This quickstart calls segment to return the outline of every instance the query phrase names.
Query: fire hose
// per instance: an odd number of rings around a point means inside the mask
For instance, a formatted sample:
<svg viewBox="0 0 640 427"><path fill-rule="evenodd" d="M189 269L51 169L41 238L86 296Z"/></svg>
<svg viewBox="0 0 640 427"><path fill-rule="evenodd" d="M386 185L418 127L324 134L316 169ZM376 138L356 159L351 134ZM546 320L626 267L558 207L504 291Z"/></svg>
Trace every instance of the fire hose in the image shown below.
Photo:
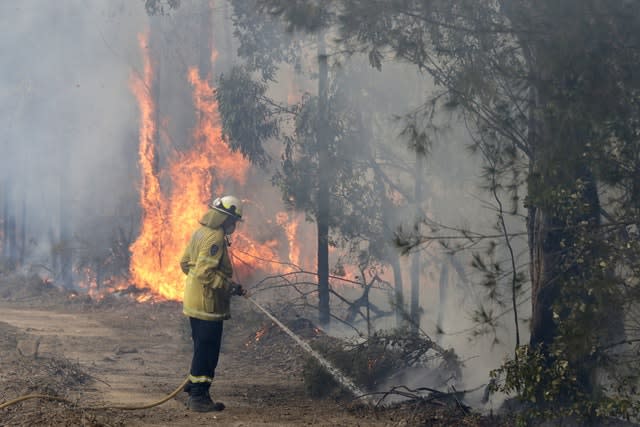
<svg viewBox="0 0 640 427"><path fill-rule="evenodd" d="M172 393L157 401L149 404L136 406L116 405L110 405L90 407L82 407L82 409L91 410L104 410L108 409L125 410L139 410L151 408L160 405L173 398L181 392L189 380L188 376ZM4 403L0 405L0 410L26 400L33 399L41 399L58 401L73 404L75 403L65 398L51 395L37 394L28 394Z"/></svg>
<svg viewBox="0 0 640 427"><path fill-rule="evenodd" d="M326 369L329 374L356 397L365 395L365 393L359 388L347 377L322 356L314 350L303 340L287 327L266 309L246 294L243 294L244 298L250 302L261 311L297 343L303 349L312 356ZM90 407L82 407L82 409L91 410L104 410L108 409L123 410L137 410L148 409L162 404L178 395L189 381L188 376L174 391L157 401L143 405L133 406L110 405ZM76 405L73 401L57 396L41 394L28 394L0 404L0 410L23 401L34 399L40 399L58 401Z"/></svg>
<svg viewBox="0 0 640 427"><path fill-rule="evenodd" d="M267 310L254 300L245 294L244 297L259 309L287 334L302 348L319 362L327 371L331 376L341 384L355 396L358 397L366 394L347 377L320 354L311 348L309 344L304 341L287 327Z"/></svg>

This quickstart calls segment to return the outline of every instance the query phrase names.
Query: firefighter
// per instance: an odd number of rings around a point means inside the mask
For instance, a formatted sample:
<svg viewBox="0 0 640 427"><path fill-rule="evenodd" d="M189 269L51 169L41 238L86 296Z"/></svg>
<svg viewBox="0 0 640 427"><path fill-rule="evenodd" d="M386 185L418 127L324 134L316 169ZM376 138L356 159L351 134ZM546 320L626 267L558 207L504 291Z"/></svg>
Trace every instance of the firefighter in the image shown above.
<svg viewBox="0 0 640 427"><path fill-rule="evenodd" d="M220 402L215 402L211 399L209 391L218 361L224 321L230 318L230 296L235 295L245 295L243 287L232 282L232 265L228 252L228 236L235 231L236 223L242 219L242 203L237 197L227 195L216 199L209 205L209 209L200 221L201 227L194 232L180 261L181 270L187 275L183 303L183 313L189 317L193 343L193 355L188 383L184 390L189 393L188 408L197 412L222 411L225 406Z"/></svg>

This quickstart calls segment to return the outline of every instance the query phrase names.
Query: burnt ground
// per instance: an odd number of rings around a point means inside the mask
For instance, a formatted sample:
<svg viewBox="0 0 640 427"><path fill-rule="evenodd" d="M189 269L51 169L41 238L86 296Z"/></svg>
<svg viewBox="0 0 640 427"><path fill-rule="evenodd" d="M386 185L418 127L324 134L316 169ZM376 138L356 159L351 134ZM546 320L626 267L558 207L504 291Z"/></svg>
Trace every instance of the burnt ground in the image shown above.
<svg viewBox="0 0 640 427"><path fill-rule="evenodd" d="M125 296L109 296L99 301L59 290L35 277L0 276L0 404L25 394L42 393L63 397L73 403L33 399L0 410L0 426L188 426L214 424L224 426L410 426L419 425L442 426L500 426L497 419L464 414L458 409L413 402L388 408L373 408L334 398L312 399L306 396L302 373L305 355L286 335L272 332L256 342L256 333L270 324L243 299L234 300L233 319L225 323L223 346L212 395L226 404L228 409L220 413L198 414L185 410L186 394L182 393L160 406L145 410L83 409L90 406L147 404L158 400L171 392L181 383L188 372L190 357L189 327L178 303L138 303ZM313 339L313 332L306 337Z"/></svg>

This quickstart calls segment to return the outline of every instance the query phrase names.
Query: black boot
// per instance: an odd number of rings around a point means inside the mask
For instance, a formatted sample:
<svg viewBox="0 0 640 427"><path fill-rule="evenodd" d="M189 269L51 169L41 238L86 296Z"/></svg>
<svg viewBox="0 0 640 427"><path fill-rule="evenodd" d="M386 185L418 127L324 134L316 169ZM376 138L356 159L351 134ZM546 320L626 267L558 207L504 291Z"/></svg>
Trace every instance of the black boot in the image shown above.
<svg viewBox="0 0 640 427"><path fill-rule="evenodd" d="M209 384L191 384L189 391L190 396L187 403L187 407L194 412L211 412L222 411L225 407L225 405L219 402L213 402L209 394Z"/></svg>

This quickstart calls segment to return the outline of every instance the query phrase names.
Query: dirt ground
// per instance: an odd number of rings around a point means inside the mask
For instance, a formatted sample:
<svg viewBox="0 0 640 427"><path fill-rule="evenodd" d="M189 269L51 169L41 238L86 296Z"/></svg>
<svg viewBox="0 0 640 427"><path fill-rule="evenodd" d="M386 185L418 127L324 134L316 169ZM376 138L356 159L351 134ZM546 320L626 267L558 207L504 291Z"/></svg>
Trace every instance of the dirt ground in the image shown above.
<svg viewBox="0 0 640 427"><path fill-rule="evenodd" d="M276 336L271 332L269 340L256 340L256 332L270 323L246 301L239 298L233 303L233 318L226 323L220 360L212 390L213 398L224 402L228 408L224 412L200 414L185 410L186 394L182 392L164 404L150 409L132 411L83 409L89 406L112 405L142 405L156 401L175 390L188 373L191 347L188 325L178 303L138 303L125 296L110 296L99 301L59 290L35 277L0 276L0 404L27 393L44 393L66 398L76 404L36 399L25 401L0 410L0 425L5 426L182 426L205 425L236 426L326 426L497 425L497 420L473 415L465 416L454 409L443 410L429 405L403 405L386 408L364 407L353 402L333 399L311 399L305 395L302 371L305 355L286 335Z"/></svg>

